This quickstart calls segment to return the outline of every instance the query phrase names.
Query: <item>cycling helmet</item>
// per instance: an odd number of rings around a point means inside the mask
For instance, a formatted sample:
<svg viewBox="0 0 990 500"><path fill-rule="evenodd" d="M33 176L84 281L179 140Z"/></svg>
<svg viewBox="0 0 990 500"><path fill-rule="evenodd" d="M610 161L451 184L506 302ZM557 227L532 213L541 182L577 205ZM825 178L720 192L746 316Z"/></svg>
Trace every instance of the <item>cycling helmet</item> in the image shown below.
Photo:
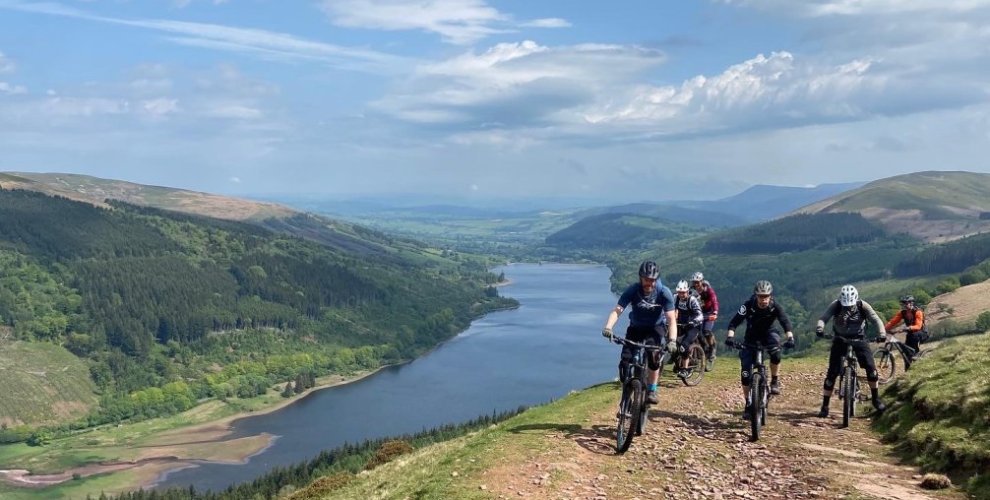
<svg viewBox="0 0 990 500"><path fill-rule="evenodd" d="M768 295L773 293L773 289L772 285L769 281L765 280L760 280L755 283L753 291L754 294L761 295Z"/></svg>
<svg viewBox="0 0 990 500"><path fill-rule="evenodd" d="M677 284L675 290L675 292L688 292L689 290L688 282L684 280L680 280Z"/></svg>
<svg viewBox="0 0 990 500"><path fill-rule="evenodd" d="M846 285L841 288L839 297L839 301L842 306L849 307L855 305L859 299L858 292L854 286L850 285Z"/></svg>
<svg viewBox="0 0 990 500"><path fill-rule="evenodd" d="M701 271L697 272L696 272L692 275L691 280L693 282L700 282L704 280L704 276Z"/></svg>
<svg viewBox="0 0 990 500"><path fill-rule="evenodd" d="M900 298L900 303L903 304L911 303L915 302L915 298L911 295L905 295Z"/></svg>
<svg viewBox="0 0 990 500"><path fill-rule="evenodd" d="M644 261L639 268L639 276L644 278L653 279L658 279L659 275L659 266L655 262L651 261Z"/></svg>

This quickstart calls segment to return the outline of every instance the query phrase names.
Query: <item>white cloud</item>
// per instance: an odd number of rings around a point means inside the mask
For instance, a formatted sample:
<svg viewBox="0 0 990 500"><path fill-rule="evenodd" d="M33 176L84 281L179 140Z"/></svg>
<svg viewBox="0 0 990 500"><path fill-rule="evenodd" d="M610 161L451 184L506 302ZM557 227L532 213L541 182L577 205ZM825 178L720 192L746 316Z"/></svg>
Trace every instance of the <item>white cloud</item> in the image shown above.
<svg viewBox="0 0 990 500"><path fill-rule="evenodd" d="M240 178L235 176L229 178L229 181L236 184L240 184L242 182Z"/></svg>
<svg viewBox="0 0 990 500"><path fill-rule="evenodd" d="M147 114L156 117L163 117L167 115L175 113L179 110L177 99L163 98L158 98L154 99L146 100L140 102L142 111Z"/></svg>
<svg viewBox="0 0 990 500"><path fill-rule="evenodd" d="M343 46L310 40L288 34L259 29L243 28L215 24L153 19L127 19L93 15L81 10L54 3L28 3L0 0L0 8L50 15L75 18L98 22L142 28L177 35L166 39L175 43L206 48L259 55L272 59L287 59L319 61L335 66L372 71L394 71L394 66L403 65L404 58L368 49Z"/></svg>
<svg viewBox="0 0 990 500"><path fill-rule="evenodd" d="M419 30L439 34L445 42L456 44L469 44L491 35L514 32L518 28L561 28L571 26L568 21L558 18L547 18L518 22L513 20L512 16L498 11L484 0L322 0L321 7L337 26L390 30Z"/></svg>
<svg viewBox="0 0 990 500"><path fill-rule="evenodd" d="M979 79L935 78L899 60L867 56L837 61L809 55L800 57L785 51L757 55L713 75L700 74L675 85L654 85L646 76L657 74L666 59L662 52L631 46L592 44L550 47L528 42L498 44L481 53L470 52L442 61L419 66L408 80L372 105L375 110L403 121L429 125L427 132L445 134L457 143L526 142L583 138L594 142L658 140L737 133L759 129L786 128L860 120L966 106L985 101L989 90Z"/></svg>
<svg viewBox="0 0 990 500"><path fill-rule="evenodd" d="M5 82L0 82L0 94L14 95L27 93L27 88L21 85L15 85Z"/></svg>
<svg viewBox="0 0 990 500"><path fill-rule="evenodd" d="M204 114L209 117L234 119L243 120L247 120L260 118L264 115L261 110L243 104L235 103L214 103L203 110Z"/></svg>
<svg viewBox="0 0 990 500"><path fill-rule="evenodd" d="M564 28L572 26L571 23L564 19L558 18L543 18L541 19L537 19L521 23L520 26L525 27L548 28Z"/></svg>
<svg viewBox="0 0 990 500"><path fill-rule="evenodd" d="M0 73L11 73L15 71L16 66L14 62L1 51L0 52Z"/></svg>
<svg viewBox="0 0 990 500"><path fill-rule="evenodd" d="M420 66L400 88L373 104L374 109L401 119L419 123L456 124L480 127L525 124L551 119L550 115L569 109L595 99L594 94L607 91L614 85L632 78L647 69L657 66L665 60L664 54L656 50L612 45L582 45L551 48L529 41L499 44L480 54L469 52L445 61Z"/></svg>
<svg viewBox="0 0 990 500"><path fill-rule="evenodd" d="M505 21L508 17L488 5L482 0L324 0L320 5L336 25L348 27L368 28L390 30L422 30L436 33L442 36L445 41L458 44L470 43L501 31L490 26L495 23Z"/></svg>

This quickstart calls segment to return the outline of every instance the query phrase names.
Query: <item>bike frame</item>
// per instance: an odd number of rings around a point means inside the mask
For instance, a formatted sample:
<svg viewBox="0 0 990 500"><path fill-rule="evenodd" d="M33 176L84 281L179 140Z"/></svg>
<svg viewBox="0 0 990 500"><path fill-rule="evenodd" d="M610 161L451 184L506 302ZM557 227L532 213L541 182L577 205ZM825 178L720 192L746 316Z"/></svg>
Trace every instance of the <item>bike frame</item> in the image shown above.
<svg viewBox="0 0 990 500"><path fill-rule="evenodd" d="M854 351L852 343L846 339L842 339L846 344L846 352L843 356L840 372L838 395L843 402L843 414L842 427L848 427L849 421L856 414L856 405L859 401L863 393L859 387L861 380L858 373L859 363ZM827 335L824 337L835 341L835 335Z"/></svg>
<svg viewBox="0 0 990 500"><path fill-rule="evenodd" d="M737 342L733 348L740 350L747 349L753 349L755 353L752 378L749 387L748 399L753 409L750 422L751 426L751 441L758 441L760 434L761 428L766 425L769 403L772 396L770 390L765 351L769 347L761 343L747 344Z"/></svg>

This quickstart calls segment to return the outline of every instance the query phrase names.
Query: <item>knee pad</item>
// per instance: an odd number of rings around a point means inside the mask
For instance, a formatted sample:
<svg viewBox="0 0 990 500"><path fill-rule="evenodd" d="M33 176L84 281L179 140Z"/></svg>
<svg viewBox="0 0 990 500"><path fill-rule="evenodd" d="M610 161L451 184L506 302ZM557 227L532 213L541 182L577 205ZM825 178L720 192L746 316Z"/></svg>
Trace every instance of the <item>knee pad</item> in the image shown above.
<svg viewBox="0 0 990 500"><path fill-rule="evenodd" d="M619 379L622 383L626 383L626 374L628 370L628 360L621 360L618 366Z"/></svg>
<svg viewBox="0 0 990 500"><path fill-rule="evenodd" d="M835 383L836 379L835 377L827 377L824 382L823 387L824 391L832 391L834 388Z"/></svg>
<svg viewBox="0 0 990 500"><path fill-rule="evenodd" d="M751 382L752 378L752 372L743 370L741 373L741 382L743 386L749 386Z"/></svg>
<svg viewBox="0 0 990 500"><path fill-rule="evenodd" d="M650 370L658 370L660 367L660 352L654 351L647 354L647 365Z"/></svg>
<svg viewBox="0 0 990 500"><path fill-rule="evenodd" d="M875 369L871 371L867 371L867 380L870 382L877 382L879 379L879 375L878 373Z"/></svg>
<svg viewBox="0 0 990 500"><path fill-rule="evenodd" d="M779 348L769 351L770 357L770 362L775 365L780 364L782 359L781 352Z"/></svg>

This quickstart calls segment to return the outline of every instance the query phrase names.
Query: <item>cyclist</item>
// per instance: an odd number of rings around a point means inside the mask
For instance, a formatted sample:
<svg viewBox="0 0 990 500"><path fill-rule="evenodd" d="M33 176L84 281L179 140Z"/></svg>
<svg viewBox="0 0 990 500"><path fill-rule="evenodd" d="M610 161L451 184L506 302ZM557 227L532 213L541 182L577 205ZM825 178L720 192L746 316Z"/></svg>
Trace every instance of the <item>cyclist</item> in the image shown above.
<svg viewBox="0 0 990 500"><path fill-rule="evenodd" d="M782 306L774 301L772 296L773 290L772 284L766 280L759 280L754 284L753 294L739 309L730 321L727 332L726 345L730 347L738 347L734 340L735 328L745 320L747 325L744 342L738 346L740 350L742 389L746 403L743 418L748 419L752 417L752 402L748 400L751 375L755 362L755 348L751 346L758 342L767 347L770 357L771 385L771 394L781 394L778 376L781 359L781 348L793 348L795 344L792 329L792 325ZM778 322L786 331L786 340L781 347L779 331L772 327L774 320Z"/></svg>
<svg viewBox="0 0 990 500"><path fill-rule="evenodd" d="M603 336L610 340L614 335L612 329L624 309L632 303L632 308L629 314L629 325L626 332L625 338L632 341L656 345L662 345L664 337L667 337L666 347L669 353L676 350L677 329L673 297L669 288L663 285L659 279L659 268L654 261L644 261L639 268L639 282L631 284L621 295L616 306L609 314L602 332ZM658 352L649 357L648 364L649 371L647 400L651 404L657 404L658 400L656 392L660 366ZM620 375L624 372L623 368L632 355L632 346L623 346L622 355L619 366Z"/></svg>
<svg viewBox="0 0 990 500"><path fill-rule="evenodd" d="M889 331L902 321L904 322L906 333L905 344L914 350L914 356L920 349L920 343L928 338L928 334L924 319L924 311L915 307L915 298L911 295L900 297L900 302L902 309L891 318L885 326Z"/></svg>
<svg viewBox="0 0 990 500"><path fill-rule="evenodd" d="M866 369L868 383L870 387L873 407L879 412L883 412L887 407L878 397L878 375L871 350L865 338L866 322L872 320L878 331L878 336L885 337L886 331L882 320L869 303L860 299L856 288L851 285L843 285L840 290L839 298L831 303L819 319L815 331L819 338L823 337L825 325L829 320L833 320L832 328L834 335L830 353L827 373L824 380L822 405L818 417L825 418L829 413L829 403L836 379L840 373L842 362L848 345L852 345L859 364Z"/></svg>
<svg viewBox="0 0 990 500"><path fill-rule="evenodd" d="M719 306L717 296L714 290L708 281L704 279L704 275L700 271L694 273L691 278L692 284L692 293L697 296L701 304L704 320L702 327L702 331L704 340L702 343L705 349L708 362L706 366L706 371L711 371L716 357L716 340L713 333L714 325L717 319Z"/></svg>
<svg viewBox="0 0 990 500"><path fill-rule="evenodd" d="M690 294L687 281L682 280L677 283L676 288L675 306L677 319L678 342L681 355L679 362L677 375L683 379L688 376L687 369L689 359L686 353L699 334L699 330L704 318L699 300L695 296Z"/></svg>

